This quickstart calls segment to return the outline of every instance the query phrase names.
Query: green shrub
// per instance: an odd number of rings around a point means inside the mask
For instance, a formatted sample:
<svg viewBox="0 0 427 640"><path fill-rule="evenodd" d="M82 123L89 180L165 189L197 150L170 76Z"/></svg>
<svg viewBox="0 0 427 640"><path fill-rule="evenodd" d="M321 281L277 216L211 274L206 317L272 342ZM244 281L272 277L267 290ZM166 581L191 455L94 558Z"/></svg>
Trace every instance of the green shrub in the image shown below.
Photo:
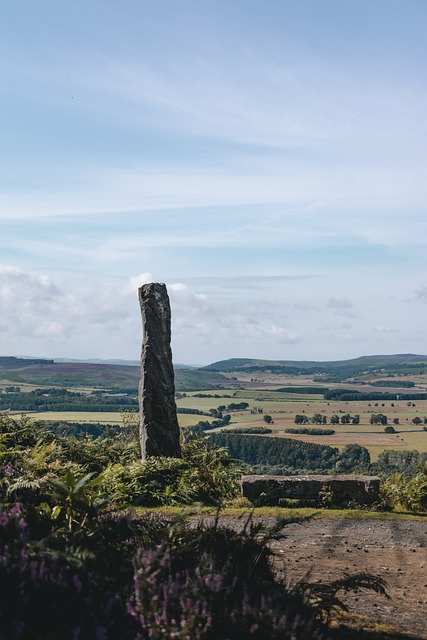
<svg viewBox="0 0 427 640"><path fill-rule="evenodd" d="M204 438L188 433L182 447L182 458L150 457L143 463L136 461L128 465L116 464L110 465L105 471L105 488L114 498L118 506L132 505L151 506L188 504L198 502L211 505L216 505L234 498L238 494L241 468L229 455L225 449L215 446L209 446Z"/></svg>
<svg viewBox="0 0 427 640"><path fill-rule="evenodd" d="M427 512L427 475L424 471L412 478L408 477L402 473L397 473L387 477L382 478L380 488L381 499L384 504L394 509L401 509L419 512Z"/></svg>

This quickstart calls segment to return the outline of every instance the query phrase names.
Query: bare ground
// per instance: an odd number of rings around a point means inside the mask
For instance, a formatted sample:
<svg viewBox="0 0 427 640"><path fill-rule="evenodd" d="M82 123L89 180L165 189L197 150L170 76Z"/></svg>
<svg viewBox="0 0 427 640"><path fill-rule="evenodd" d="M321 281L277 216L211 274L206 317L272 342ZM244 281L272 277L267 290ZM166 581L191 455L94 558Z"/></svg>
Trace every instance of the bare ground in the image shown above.
<svg viewBox="0 0 427 640"><path fill-rule="evenodd" d="M397 632L422 640L427 640L427 521L365 520L344 519L340 520L330 520L323 518L309 521L305 523L288 525L284 530L285 538L271 543L275 556L275 566L279 574L290 584L303 580L311 582L328 582L347 574L366 572L379 576L387 582L388 599L371 591L362 591L348 595L342 598L352 613L396 629L396 635L387 637L400 637Z"/></svg>
<svg viewBox="0 0 427 640"><path fill-rule="evenodd" d="M427 520L383 519L354 519L350 518L334 519L324 517L286 525L280 538L270 543L273 554L274 567L279 577L291 586L298 582L330 582L347 574L368 573L385 579L388 598L369 590L338 595L349 609L349 614L336 616L335 628L331 638L335 640L427 640ZM238 529L242 528L242 518L222 516L220 520L223 525ZM269 517L260 517L266 525L273 524L276 519ZM252 519L257 522L259 516ZM213 519L204 517L205 521Z"/></svg>

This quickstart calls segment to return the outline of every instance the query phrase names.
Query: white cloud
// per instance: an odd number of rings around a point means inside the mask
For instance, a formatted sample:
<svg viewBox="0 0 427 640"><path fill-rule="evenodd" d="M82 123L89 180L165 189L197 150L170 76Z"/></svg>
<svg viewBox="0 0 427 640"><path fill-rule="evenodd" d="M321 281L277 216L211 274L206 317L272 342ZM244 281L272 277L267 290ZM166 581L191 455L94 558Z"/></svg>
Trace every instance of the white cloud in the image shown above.
<svg viewBox="0 0 427 640"><path fill-rule="evenodd" d="M0 265L0 296L5 304L8 298L12 299L14 295L18 290L22 292L23 296L22 301L29 296L32 297L36 296L49 297L56 296L60 294L59 290L48 276L25 272L24 270L16 266Z"/></svg>
<svg viewBox="0 0 427 640"><path fill-rule="evenodd" d="M153 278L150 272L144 272L137 276L131 277L129 280L128 289L131 293L135 294L142 285L152 282Z"/></svg>
<svg viewBox="0 0 427 640"><path fill-rule="evenodd" d="M215 311L219 311L219 305L215 305L206 294L193 292L188 286L182 283L173 283L168 286L168 290L171 302L171 307L173 311L179 317L183 314L190 315L215 313Z"/></svg>
<svg viewBox="0 0 427 640"><path fill-rule="evenodd" d="M62 348L68 352L79 349L79 344L90 344L91 339L95 348L112 332L121 330L131 314L130 296L126 287L107 285L103 282L92 278L70 278L60 287L49 277L20 269L16 267L5 266L0 268L0 299L3 330L3 343L9 351L13 349L14 353L23 353L22 345L33 344L32 350L44 349L51 357L53 349Z"/></svg>
<svg viewBox="0 0 427 640"><path fill-rule="evenodd" d="M410 329L405 309L393 307L385 287L383 299L373 298L367 312L361 312L356 322L349 323L348 318L334 317L336 313L352 313L347 308L350 302L341 296L342 286L337 286L337 278L328 282L334 303L332 319L327 307L319 305L316 313L302 313L291 302L296 296L315 301L319 285L312 279L280 281L280 286L271 285L264 291L236 287L231 291L215 282L206 289L202 281L192 287L184 282L166 282L171 302L172 314L172 344L175 360L179 362L205 363L229 357L249 357L287 359L338 359L376 352L424 352L425 334L421 314L412 314ZM148 271L122 280L105 277L67 275L56 278L15 267L3 266L0 270L0 324L2 335L3 355L28 355L52 357L115 357L138 359L142 336L141 321L136 292L137 286L154 278ZM381 322L386 306L388 315L393 314L393 326ZM362 311L366 306L360 304L360 289L357 296L355 286L352 291ZM366 291L366 285L362 280L358 288Z"/></svg>
<svg viewBox="0 0 427 640"><path fill-rule="evenodd" d="M375 327L375 331L379 333L394 333L398 331L388 325L386 325L382 324Z"/></svg>
<svg viewBox="0 0 427 640"><path fill-rule="evenodd" d="M266 333L276 338L277 337L281 343L286 343L293 344L301 342L301 338L297 332L284 327L273 325L271 328L266 330Z"/></svg>

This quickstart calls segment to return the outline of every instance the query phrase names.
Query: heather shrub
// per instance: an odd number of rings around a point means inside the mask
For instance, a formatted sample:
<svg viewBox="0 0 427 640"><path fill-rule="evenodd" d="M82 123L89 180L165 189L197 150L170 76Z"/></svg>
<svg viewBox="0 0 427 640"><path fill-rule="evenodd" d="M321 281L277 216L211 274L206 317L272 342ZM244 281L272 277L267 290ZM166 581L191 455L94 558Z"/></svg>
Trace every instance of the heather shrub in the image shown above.
<svg viewBox="0 0 427 640"><path fill-rule="evenodd" d="M209 527L199 526L194 529L172 527L168 537L155 546L145 545L138 549L134 562L134 592L127 603L127 610L139 626L139 639L152 638L156 640L166 638L242 640L249 638L256 640L270 639L318 639L326 637L323 629L317 620L315 610L307 604L303 595L293 592L275 580L269 565L267 548L262 540L257 540L259 528L252 528L238 532L215 525Z"/></svg>
<svg viewBox="0 0 427 640"><path fill-rule="evenodd" d="M292 592L276 581L270 568L268 552L258 527L248 527L239 533L219 526L216 520L212 525L188 527L183 518L170 518L156 514L134 517L121 513L100 516L90 530L51 529L45 537L37 540L31 535L22 505L17 505L0 515L0 583L2 594L0 605L1 637L5 640L40 638L44 640L73 639L126 640L152 638L253 638L324 638L314 610L305 601L303 596Z"/></svg>
<svg viewBox="0 0 427 640"><path fill-rule="evenodd" d="M92 575L79 554L73 553L72 549L60 551L48 547L43 540L35 541L31 540L26 519L21 505L17 504L10 511L3 511L0 517L0 584L2 596L0 600L0 619L1 637L7 640L41 638L45 640L56 640L60 638L101 638L100 633L114 608L115 600L104 595L102 604L97 600L98 580L96 575ZM114 618L120 618L114 610Z"/></svg>
<svg viewBox="0 0 427 640"><path fill-rule="evenodd" d="M277 585L260 585L257 580L243 580L233 572L231 561L216 569L209 555L205 553L199 558L198 565L177 570L172 569L173 563L167 551L167 546L163 544L152 550L142 549L137 556L134 575L135 591L128 604L128 611L140 625L140 638L164 639L169 638L241 639L252 638L260 640L267 638L284 640L288 638L312 639L325 637L315 621L313 613L303 601Z"/></svg>

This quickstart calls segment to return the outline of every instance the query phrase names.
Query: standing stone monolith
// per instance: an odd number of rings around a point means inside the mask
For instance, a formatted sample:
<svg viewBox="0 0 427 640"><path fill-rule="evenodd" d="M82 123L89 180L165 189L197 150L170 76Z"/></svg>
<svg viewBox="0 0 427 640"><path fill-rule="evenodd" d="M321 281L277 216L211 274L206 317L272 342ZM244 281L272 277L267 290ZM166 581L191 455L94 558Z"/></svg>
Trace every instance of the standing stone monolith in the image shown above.
<svg viewBox="0 0 427 640"><path fill-rule="evenodd" d="M170 303L165 284L159 283L149 283L140 287L138 292L143 324L143 337L141 359L141 378L139 388L140 436L141 456L143 462L149 456L181 457L180 436L176 410L174 376L171 346L171 316Z"/></svg>

